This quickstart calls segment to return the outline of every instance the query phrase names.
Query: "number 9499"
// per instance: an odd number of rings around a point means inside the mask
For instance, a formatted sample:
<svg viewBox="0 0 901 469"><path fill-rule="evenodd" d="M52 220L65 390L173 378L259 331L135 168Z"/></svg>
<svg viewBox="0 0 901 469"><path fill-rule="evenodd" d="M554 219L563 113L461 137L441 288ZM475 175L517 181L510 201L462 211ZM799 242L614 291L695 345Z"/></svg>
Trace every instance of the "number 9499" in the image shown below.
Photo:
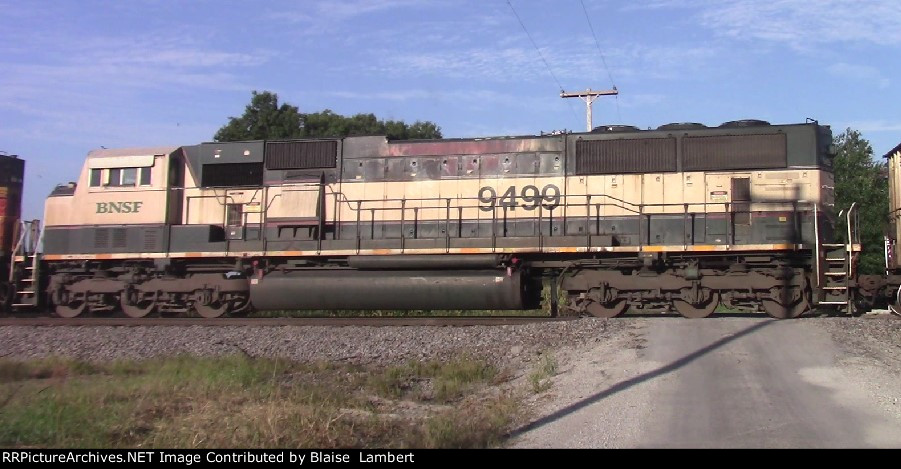
<svg viewBox="0 0 901 469"><path fill-rule="evenodd" d="M492 187L488 186L481 187L478 194L480 205L480 210L488 212L492 211L496 206L509 208L511 210L521 207L526 210L535 210L541 204L544 209L551 210L559 206L561 197L560 190L556 185L550 184L540 189L533 185L524 186L518 194L515 186L510 186L499 198L496 190Z"/></svg>

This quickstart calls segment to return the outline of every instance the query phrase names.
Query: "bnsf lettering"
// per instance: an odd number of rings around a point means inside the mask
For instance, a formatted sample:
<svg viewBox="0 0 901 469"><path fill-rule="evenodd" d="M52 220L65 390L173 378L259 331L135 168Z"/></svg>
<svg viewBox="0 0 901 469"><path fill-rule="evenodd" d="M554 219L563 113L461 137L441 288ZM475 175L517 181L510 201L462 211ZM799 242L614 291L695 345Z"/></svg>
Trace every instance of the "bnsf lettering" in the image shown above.
<svg viewBox="0 0 901 469"><path fill-rule="evenodd" d="M96 203L96 214L115 213L138 213L144 202L136 201L134 202L102 202Z"/></svg>

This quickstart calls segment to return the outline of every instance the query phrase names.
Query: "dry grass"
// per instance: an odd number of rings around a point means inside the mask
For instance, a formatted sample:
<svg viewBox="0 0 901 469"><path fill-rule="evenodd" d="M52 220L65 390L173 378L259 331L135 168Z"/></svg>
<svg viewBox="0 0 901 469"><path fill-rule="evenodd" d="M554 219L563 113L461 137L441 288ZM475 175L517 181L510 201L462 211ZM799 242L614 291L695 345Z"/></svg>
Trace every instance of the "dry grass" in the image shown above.
<svg viewBox="0 0 901 469"><path fill-rule="evenodd" d="M532 392L537 394L545 391L549 389L553 386L552 378L557 374L558 366L557 360L552 353L547 351L541 355L541 359L537 362L535 367L528 377Z"/></svg>
<svg viewBox="0 0 901 469"><path fill-rule="evenodd" d="M68 360L0 361L0 447L243 447L342 447L483 447L498 445L520 411L517 398L498 387L506 375L481 361L462 358L445 363L429 362L382 369L330 364L302 364L285 361L236 356L221 358L177 358L97 364Z"/></svg>

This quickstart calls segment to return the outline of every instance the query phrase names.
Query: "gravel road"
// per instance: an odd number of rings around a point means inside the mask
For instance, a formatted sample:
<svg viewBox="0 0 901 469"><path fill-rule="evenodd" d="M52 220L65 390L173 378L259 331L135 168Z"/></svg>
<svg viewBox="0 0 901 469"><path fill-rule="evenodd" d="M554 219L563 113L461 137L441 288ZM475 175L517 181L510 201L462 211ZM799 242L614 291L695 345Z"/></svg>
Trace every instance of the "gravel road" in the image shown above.
<svg viewBox="0 0 901 469"><path fill-rule="evenodd" d="M536 367L538 354L551 351L559 365L550 390L528 396L526 403L532 417L515 431L510 446L527 448L604 447L901 447L901 319L891 316L855 318L817 318L783 321L744 317L726 317L692 320L670 317L605 320L597 319L509 326L410 327L0 327L0 358L21 359L59 356L98 361L189 354L208 356L243 353L253 356L283 357L301 361L328 361L380 365L400 364L411 360L446 359L465 353L516 370L521 380Z"/></svg>
<svg viewBox="0 0 901 469"><path fill-rule="evenodd" d="M336 361L357 364L391 365L413 360L444 359L466 354L502 365L509 365L531 360L539 353L592 342L613 335L625 327L625 323L598 319L500 326L395 326L375 327L241 326L67 327L30 327L18 326L0 327L0 358L27 359L55 356L97 361L120 359L137 359L184 354L214 356L241 353L256 357L281 357L303 362Z"/></svg>
<svg viewBox="0 0 901 469"><path fill-rule="evenodd" d="M557 378L556 394L534 404L538 417L518 431L513 444L523 447L901 447L901 363L898 340L901 321L893 317L876 318L818 318L788 321L751 318L717 318L691 321L675 318L631 319L625 335L581 349L567 357L568 369Z"/></svg>

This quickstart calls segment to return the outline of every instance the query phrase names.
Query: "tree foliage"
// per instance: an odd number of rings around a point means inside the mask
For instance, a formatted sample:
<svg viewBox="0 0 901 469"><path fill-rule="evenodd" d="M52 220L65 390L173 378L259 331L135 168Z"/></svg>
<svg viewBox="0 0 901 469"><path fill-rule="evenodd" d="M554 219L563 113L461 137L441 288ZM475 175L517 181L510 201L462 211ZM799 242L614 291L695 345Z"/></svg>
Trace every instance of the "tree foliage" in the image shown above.
<svg viewBox="0 0 901 469"><path fill-rule="evenodd" d="M385 135L391 139L433 139L442 138L440 127L429 121L417 121L409 125L400 120L380 120L372 113L344 116L327 109L317 113L301 113L298 107L284 103L279 105L277 94L267 91L260 92L254 91L250 103L246 106L244 114L239 117L229 117L228 123L219 129L214 136L215 141L228 141L270 139L340 137L364 135Z"/></svg>
<svg viewBox="0 0 901 469"><path fill-rule="evenodd" d="M860 239L863 247L859 268L861 274L880 274L884 272L883 238L887 227L888 195L887 167L885 162L874 160L873 150L869 142L857 131L850 128L835 137L833 142L837 149L837 154L834 160L835 190L835 206L836 214L843 210L847 212L852 203L856 202L859 213ZM840 219L836 226L837 235L843 242L847 242L846 225Z"/></svg>

